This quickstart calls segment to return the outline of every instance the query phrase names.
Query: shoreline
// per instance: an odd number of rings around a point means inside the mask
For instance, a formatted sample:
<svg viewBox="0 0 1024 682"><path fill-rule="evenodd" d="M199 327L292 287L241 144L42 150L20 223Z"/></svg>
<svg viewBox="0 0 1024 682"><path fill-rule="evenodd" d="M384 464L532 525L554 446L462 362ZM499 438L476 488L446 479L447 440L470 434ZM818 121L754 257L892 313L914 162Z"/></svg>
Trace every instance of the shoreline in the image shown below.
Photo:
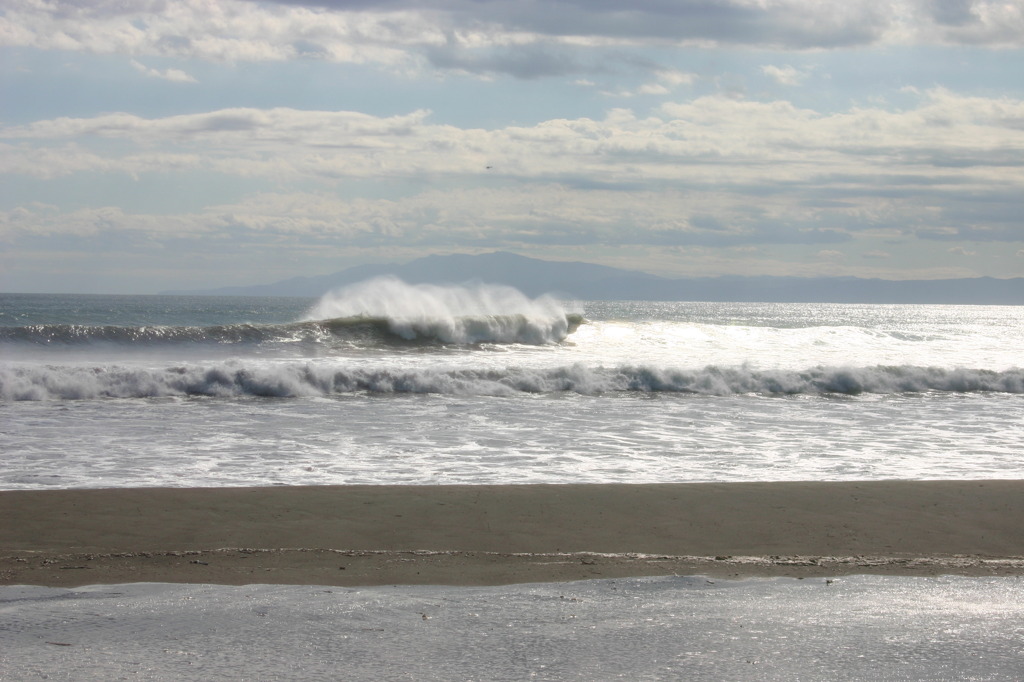
<svg viewBox="0 0 1024 682"><path fill-rule="evenodd" d="M65 587L132 582L180 582L226 584L309 584L347 586L404 584L483 585L680 574L727 578L774 576L809 577L872 573L892 575L1024 575L1024 480L956 481L755 482L745 483L256 487L252 488L161 488L0 491L0 585L27 584Z"/></svg>

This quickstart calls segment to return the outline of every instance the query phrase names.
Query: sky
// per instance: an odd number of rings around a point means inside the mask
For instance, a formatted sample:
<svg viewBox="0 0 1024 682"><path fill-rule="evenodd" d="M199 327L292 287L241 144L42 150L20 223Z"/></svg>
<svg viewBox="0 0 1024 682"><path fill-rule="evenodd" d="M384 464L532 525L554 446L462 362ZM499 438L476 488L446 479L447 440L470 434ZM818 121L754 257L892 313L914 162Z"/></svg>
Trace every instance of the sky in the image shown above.
<svg viewBox="0 0 1024 682"><path fill-rule="evenodd" d="M0 4L0 292L154 293L161 290L260 284L296 276L328 274L362 263L403 262L431 254L507 251L549 260L587 261L674 277L733 275L852 276L894 280L1024 275L1024 0L543 0L3 0Z"/></svg>

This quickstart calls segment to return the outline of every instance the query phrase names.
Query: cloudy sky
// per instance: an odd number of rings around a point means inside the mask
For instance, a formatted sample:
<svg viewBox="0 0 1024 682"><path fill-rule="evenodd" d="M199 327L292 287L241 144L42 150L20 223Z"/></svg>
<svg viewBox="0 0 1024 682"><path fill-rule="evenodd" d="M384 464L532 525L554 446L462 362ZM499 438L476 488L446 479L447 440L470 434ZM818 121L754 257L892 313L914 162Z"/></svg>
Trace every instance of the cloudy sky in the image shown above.
<svg viewBox="0 0 1024 682"><path fill-rule="evenodd" d="M356 264L404 261L432 253L508 251L547 259L589 261L672 276L736 274L839 275L901 279L1024 275L1024 0L400 0L130 0L2 0L0 21L0 291L151 293L162 289L257 284L294 276L330 273Z"/></svg>

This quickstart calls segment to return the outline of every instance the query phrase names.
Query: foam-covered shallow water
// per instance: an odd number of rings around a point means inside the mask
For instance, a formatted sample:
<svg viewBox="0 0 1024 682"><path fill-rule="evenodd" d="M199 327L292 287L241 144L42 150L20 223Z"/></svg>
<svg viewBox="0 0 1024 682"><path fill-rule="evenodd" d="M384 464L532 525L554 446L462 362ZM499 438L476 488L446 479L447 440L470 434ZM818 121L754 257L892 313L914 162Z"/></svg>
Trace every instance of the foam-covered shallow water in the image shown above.
<svg viewBox="0 0 1024 682"><path fill-rule="evenodd" d="M241 400L175 399L120 401L29 402L0 407L0 414L17 415L4 423L4 464L0 479L6 489L77 488L81 487L360 484L520 483L1015 478L1024 477L1021 400L1016 396L987 396L981 401L950 395L895 395L852 398L736 396L715 397L628 395L610 399L568 394L465 399L446 395Z"/></svg>
<svg viewBox="0 0 1024 682"><path fill-rule="evenodd" d="M854 576L834 579L783 579L711 580L701 577L673 577L487 587L391 587L357 588L253 585L241 587L157 584L106 585L67 589L19 586L0 587L0 668L5 679L250 680L254 679L453 680L738 680L1019 680L1024 649L1024 584L1020 577L996 578Z"/></svg>
<svg viewBox="0 0 1024 682"><path fill-rule="evenodd" d="M0 295L0 488L413 483L518 483L919 478L1024 478L1024 378L1018 340L1024 336L1024 314L1016 307L628 302L561 302L545 297L533 300L505 287L410 287L395 280L369 282L313 300Z"/></svg>

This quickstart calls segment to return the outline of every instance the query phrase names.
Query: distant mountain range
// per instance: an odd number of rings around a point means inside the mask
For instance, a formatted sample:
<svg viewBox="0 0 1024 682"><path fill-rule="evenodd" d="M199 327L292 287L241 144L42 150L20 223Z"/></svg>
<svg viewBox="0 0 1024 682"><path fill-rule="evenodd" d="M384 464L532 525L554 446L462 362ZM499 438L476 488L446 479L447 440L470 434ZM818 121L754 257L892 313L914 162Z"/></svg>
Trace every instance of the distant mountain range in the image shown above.
<svg viewBox="0 0 1024 682"><path fill-rule="evenodd" d="M177 295L271 296L318 297L334 289L378 276L393 275L410 284L459 284L471 281L509 285L532 297L548 293L584 300L630 300L770 302L900 303L989 304L1024 305L1024 278L1004 279L984 278L902 281L845 277L820 278L723 276L717 277L670 279L645 273L580 262L545 261L503 252L478 255L427 256L404 264L368 265L357 266L329 275L293 278L270 284L205 290L182 290L161 292Z"/></svg>

